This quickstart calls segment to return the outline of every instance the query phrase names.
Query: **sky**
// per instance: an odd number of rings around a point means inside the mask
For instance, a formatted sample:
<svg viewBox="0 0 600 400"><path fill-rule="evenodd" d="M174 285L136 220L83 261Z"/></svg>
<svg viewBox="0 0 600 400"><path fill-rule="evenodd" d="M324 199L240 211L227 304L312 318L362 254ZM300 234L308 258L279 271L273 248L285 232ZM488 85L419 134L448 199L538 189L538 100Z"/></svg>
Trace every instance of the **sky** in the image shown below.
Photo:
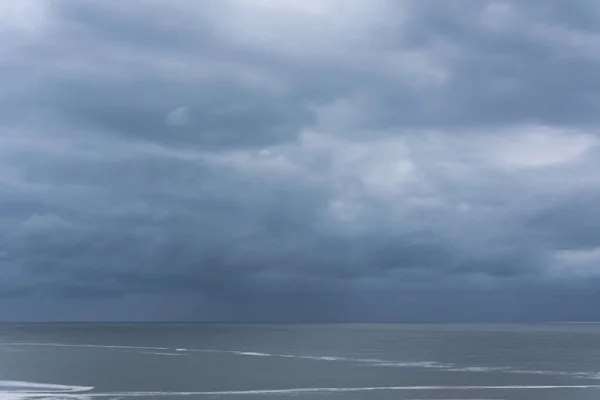
<svg viewBox="0 0 600 400"><path fill-rule="evenodd" d="M600 319L600 5L596 0L209 0L7 0L0 3L0 321L431 322L498 322L591 321Z"/></svg>

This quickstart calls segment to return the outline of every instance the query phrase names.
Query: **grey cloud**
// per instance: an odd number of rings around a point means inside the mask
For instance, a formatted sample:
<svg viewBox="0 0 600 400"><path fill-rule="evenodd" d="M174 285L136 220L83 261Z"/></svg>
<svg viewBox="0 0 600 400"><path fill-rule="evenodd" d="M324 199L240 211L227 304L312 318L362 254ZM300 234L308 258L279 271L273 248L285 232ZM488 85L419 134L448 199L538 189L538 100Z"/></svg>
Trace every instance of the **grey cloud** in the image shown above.
<svg viewBox="0 0 600 400"><path fill-rule="evenodd" d="M595 217L599 211L598 206L599 196L597 192L584 191L570 194L564 198L558 199L549 205L541 206L539 210L528 222L534 231L554 248L561 249L592 249L600 246L600 220Z"/></svg>
<svg viewBox="0 0 600 400"><path fill-rule="evenodd" d="M300 0L265 9L231 0L199 6L197 2L85 2L67 0L50 2L35 30L10 25L10 41L0 46L0 319L158 319L286 321L401 320L541 320L598 317L592 307L599 270L595 269L597 242L597 85L598 7L592 2L531 1L521 2L357 1L340 12L323 3L307 15ZM175 124L169 114L186 108L186 118Z"/></svg>

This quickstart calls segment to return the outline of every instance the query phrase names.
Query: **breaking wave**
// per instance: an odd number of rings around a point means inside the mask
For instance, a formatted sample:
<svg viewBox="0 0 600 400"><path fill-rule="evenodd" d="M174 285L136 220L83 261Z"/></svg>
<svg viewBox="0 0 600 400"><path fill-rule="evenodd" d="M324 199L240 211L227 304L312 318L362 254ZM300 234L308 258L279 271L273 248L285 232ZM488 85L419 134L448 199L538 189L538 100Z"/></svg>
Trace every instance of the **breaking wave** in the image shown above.
<svg viewBox="0 0 600 400"><path fill-rule="evenodd" d="M14 381L0 381L0 399L5 400L50 399L72 399L87 400L95 398L108 398L113 399L135 397L194 396L221 396L266 395L290 395L361 392L380 391L450 391L499 390L544 390L579 389L600 389L600 385L545 385L467 386L386 386L364 387L331 387L309 388L270 389L227 391L192 391L186 392L164 391L133 391L98 393L90 393L93 387L72 386Z"/></svg>
<svg viewBox="0 0 600 400"><path fill-rule="evenodd" d="M87 348L100 348L135 351L139 354L158 356L190 356L196 353L208 353L229 354L242 357L273 357L322 362L340 362L353 363L363 367L412 368L435 369L439 371L481 373L500 373L563 376L574 378L600 380L600 372L583 372L521 369L513 367L497 366L468 366L432 361L405 361L329 356L268 353L253 351L214 349L198 349L140 346L87 344L43 343L0 343L0 347L7 346L6 351L35 346ZM93 393L91 387L47 384L18 381L0 381L0 400L53 399L90 399L95 397L108 398L176 396L227 395L250 395L319 393L412 390L429 390L528 389L599 389L600 385L535 386L405 386L346 388L308 388L210 392L145 392Z"/></svg>
<svg viewBox="0 0 600 400"><path fill-rule="evenodd" d="M20 381L0 380L0 400L16 400L39 399L75 399L82 398L77 394L87 392L93 389L93 387L79 386L74 386Z"/></svg>

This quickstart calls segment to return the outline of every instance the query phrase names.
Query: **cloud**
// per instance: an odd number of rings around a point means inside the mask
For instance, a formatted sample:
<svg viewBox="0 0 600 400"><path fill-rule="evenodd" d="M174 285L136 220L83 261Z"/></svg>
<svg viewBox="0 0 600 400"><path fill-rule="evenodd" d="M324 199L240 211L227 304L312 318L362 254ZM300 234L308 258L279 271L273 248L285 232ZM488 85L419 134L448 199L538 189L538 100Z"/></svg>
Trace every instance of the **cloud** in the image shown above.
<svg viewBox="0 0 600 400"><path fill-rule="evenodd" d="M177 108L176 108L168 114L166 121L168 125L177 126L182 126L188 124L190 121L190 111L188 107L182 106Z"/></svg>
<svg viewBox="0 0 600 400"><path fill-rule="evenodd" d="M598 7L591 1L528 3L513 1L396 1L386 0L314 1L230 0L200 5L195 0L105 1L100 3L56 0L0 4L0 33L8 38L0 46L0 319L153 319L302 321L381 320L539 320L599 317L592 306L597 279L599 165L598 161ZM571 299L561 306L556 298Z"/></svg>
<svg viewBox="0 0 600 400"><path fill-rule="evenodd" d="M550 166L555 164L568 163L578 159L596 145L597 139L593 134L585 133L553 131L547 128L538 129L530 126L513 136L508 136L499 137L490 156L500 165L510 168L537 167Z"/></svg>

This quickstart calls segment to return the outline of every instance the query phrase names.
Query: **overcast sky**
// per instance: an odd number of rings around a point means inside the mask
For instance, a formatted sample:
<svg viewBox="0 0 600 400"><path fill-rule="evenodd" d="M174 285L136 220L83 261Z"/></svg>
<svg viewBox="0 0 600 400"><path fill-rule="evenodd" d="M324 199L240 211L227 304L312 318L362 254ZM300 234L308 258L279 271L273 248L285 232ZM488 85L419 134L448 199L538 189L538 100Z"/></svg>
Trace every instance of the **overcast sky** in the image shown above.
<svg viewBox="0 0 600 400"><path fill-rule="evenodd" d="M445 0L101 0L9 0L0 2L0 320L38 320L357 321L531 321L600 319L600 3L595 0Z"/></svg>

